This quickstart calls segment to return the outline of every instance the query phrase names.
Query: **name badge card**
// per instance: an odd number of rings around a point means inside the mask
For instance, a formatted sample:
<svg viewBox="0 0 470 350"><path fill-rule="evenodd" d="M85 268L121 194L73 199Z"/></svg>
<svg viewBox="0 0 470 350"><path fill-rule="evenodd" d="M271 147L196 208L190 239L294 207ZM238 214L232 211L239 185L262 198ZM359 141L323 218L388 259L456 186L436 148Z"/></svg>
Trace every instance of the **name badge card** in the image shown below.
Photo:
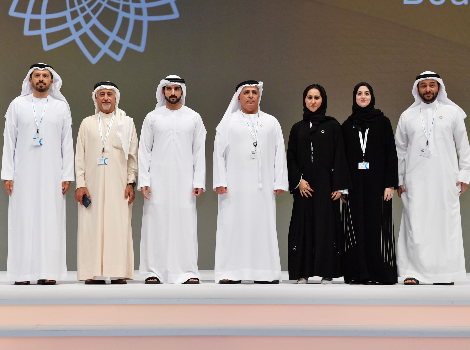
<svg viewBox="0 0 470 350"><path fill-rule="evenodd" d="M257 158L257 154L256 150L251 152L251 157L252 159L256 159Z"/></svg>
<svg viewBox="0 0 470 350"><path fill-rule="evenodd" d="M38 136L36 137L34 137L33 140L33 146L42 146L43 144L43 139Z"/></svg>
<svg viewBox="0 0 470 350"><path fill-rule="evenodd" d="M97 165L108 165L108 158L104 158L98 157L97 160Z"/></svg>
<svg viewBox="0 0 470 350"><path fill-rule="evenodd" d="M429 147L428 142L425 147L426 148L421 149L420 154L421 157L428 158L430 157Z"/></svg>
<svg viewBox="0 0 470 350"><path fill-rule="evenodd" d="M366 170L370 169L369 166L369 162L362 162L358 163L358 169L361 170Z"/></svg>

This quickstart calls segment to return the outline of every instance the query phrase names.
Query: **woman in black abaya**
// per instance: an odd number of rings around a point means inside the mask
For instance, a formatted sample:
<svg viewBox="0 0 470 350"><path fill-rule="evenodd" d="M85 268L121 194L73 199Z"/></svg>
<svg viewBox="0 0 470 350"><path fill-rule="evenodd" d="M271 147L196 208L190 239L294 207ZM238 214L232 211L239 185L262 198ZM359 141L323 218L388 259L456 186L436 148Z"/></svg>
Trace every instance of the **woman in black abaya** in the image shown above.
<svg viewBox="0 0 470 350"><path fill-rule="evenodd" d="M334 118L325 115L327 107L327 94L322 86L315 84L307 87L303 94L304 111L302 120L293 125L290 134L288 145L287 156L290 192L294 195L294 201L288 239L289 279L294 279L301 283L307 283L308 276L322 276L322 284L331 283L332 278L341 276L340 249L341 249L342 229L340 219L340 201L341 191L350 188L350 183L340 125Z"/></svg>
<svg viewBox="0 0 470 350"><path fill-rule="evenodd" d="M366 83L360 83L354 88L352 114L343 124L342 128L347 159L352 181L352 188L347 196L347 203L343 204L344 238L344 277L346 283L375 284L392 284L397 283L397 274L392 207L392 198L395 188L398 188L398 163L393 131L390 121L380 110L374 108L375 104L375 99L372 87Z"/></svg>

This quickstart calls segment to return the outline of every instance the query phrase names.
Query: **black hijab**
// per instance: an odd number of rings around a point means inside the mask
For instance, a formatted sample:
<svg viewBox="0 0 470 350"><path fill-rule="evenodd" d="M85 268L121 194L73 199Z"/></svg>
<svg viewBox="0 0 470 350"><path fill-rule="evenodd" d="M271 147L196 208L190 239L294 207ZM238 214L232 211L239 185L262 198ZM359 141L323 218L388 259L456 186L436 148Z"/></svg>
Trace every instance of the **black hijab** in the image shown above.
<svg viewBox="0 0 470 350"><path fill-rule="evenodd" d="M326 121L331 120L336 120L334 117L326 116L327 104L327 97L325 89L321 85L317 84L312 84L305 89L303 93L303 120L306 122L312 123L309 134L311 139L313 140L313 137L320 124ZM310 111L307 107L305 102L308 92L312 89L316 89L319 91L322 98L322 102L319 108L314 112Z"/></svg>
<svg viewBox="0 0 470 350"><path fill-rule="evenodd" d="M355 86L353 93L353 103L352 108L353 114L347 119L352 122L354 126L357 126L359 130L362 128L367 129L369 126L369 124L374 122L381 116L383 116L383 111L374 108L375 104L375 98L374 93L372 88L369 84L365 82L361 82ZM358 90L362 86L366 86L369 90L371 96L371 100L369 104L365 108L359 106L356 101L356 97Z"/></svg>

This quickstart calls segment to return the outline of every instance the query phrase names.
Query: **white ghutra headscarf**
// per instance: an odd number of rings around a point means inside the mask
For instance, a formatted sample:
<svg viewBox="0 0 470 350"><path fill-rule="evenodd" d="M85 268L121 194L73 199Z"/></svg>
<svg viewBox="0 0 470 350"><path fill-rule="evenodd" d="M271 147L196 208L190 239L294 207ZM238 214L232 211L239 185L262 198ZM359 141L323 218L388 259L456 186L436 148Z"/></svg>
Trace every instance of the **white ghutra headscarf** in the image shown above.
<svg viewBox="0 0 470 350"><path fill-rule="evenodd" d="M180 85L182 89L183 93L182 92L181 102L183 106L185 105L186 89L185 80L176 75L170 75L166 77L167 78L161 80L157 88L156 94L157 102L156 108L162 107L162 106L166 105L165 98L163 91L163 88L168 85Z"/></svg>
<svg viewBox="0 0 470 350"><path fill-rule="evenodd" d="M62 79L58 74L50 65L42 63L38 63L30 66L30 68L22 84L21 96L29 95L33 93L33 88L30 82L30 77L34 70L38 69L42 70L47 69L51 74L53 82L49 90L48 95L49 95L57 99L65 102L69 106L67 101L60 91L62 84Z"/></svg>
<svg viewBox="0 0 470 350"><path fill-rule="evenodd" d="M439 91L438 93L437 100L440 103L454 106L458 108L460 112L463 119L466 119L466 114L461 107L460 107L448 98L445 87L443 81L437 73L430 71L426 71L417 76L412 89L412 93L416 101L407 109L413 108L421 104L421 98L419 94L418 87L419 82L428 79L436 80L440 85Z"/></svg>
<svg viewBox="0 0 470 350"><path fill-rule="evenodd" d="M258 109L260 104L263 88L263 82L259 81L252 80L248 80L241 83L237 85L235 94L234 94L230 103L221 121L216 128L216 132L218 133L219 147L219 155L222 155L229 143L229 126L232 113L241 110L241 105L238 99L239 96L244 87L249 86L257 86L259 90L260 100L259 98Z"/></svg>
<svg viewBox="0 0 470 350"><path fill-rule="evenodd" d="M96 93L100 90L105 89L109 89L114 91L116 96L115 111L116 118L115 119L115 128L118 135L121 141L126 161L128 157L132 135L133 125L133 119L125 114L126 112L118 108L118 106L120 99L120 92L116 84L109 81L103 81L95 84L94 89L92 94L92 98L95 106L95 116L100 112L99 109L96 98Z"/></svg>

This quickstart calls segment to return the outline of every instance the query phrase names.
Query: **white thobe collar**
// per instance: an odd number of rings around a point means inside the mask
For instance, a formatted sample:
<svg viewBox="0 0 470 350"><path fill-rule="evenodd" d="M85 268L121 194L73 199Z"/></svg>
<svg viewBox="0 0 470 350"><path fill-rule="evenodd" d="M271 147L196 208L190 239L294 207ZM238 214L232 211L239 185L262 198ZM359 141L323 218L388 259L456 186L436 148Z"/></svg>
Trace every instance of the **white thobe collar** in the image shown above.
<svg viewBox="0 0 470 350"><path fill-rule="evenodd" d="M100 111L99 114L102 119L107 119L112 117L114 112L108 113L104 113Z"/></svg>
<svg viewBox="0 0 470 350"><path fill-rule="evenodd" d="M244 113L244 112L240 110L240 113L241 111L243 117L249 118L250 122L251 121L252 126L253 125L257 122L256 121L257 116L258 118L259 112L253 113L255 114L250 114Z"/></svg>
<svg viewBox="0 0 470 350"><path fill-rule="evenodd" d="M421 101L421 105L420 106L423 111L426 110L430 109L434 109L438 104L438 100L437 99L433 102L428 104L423 102L424 101Z"/></svg>
<svg viewBox="0 0 470 350"><path fill-rule="evenodd" d="M170 113L174 113L182 110L184 106L181 106L181 108L174 110L170 109L165 106L164 106L166 110L170 112Z"/></svg>

